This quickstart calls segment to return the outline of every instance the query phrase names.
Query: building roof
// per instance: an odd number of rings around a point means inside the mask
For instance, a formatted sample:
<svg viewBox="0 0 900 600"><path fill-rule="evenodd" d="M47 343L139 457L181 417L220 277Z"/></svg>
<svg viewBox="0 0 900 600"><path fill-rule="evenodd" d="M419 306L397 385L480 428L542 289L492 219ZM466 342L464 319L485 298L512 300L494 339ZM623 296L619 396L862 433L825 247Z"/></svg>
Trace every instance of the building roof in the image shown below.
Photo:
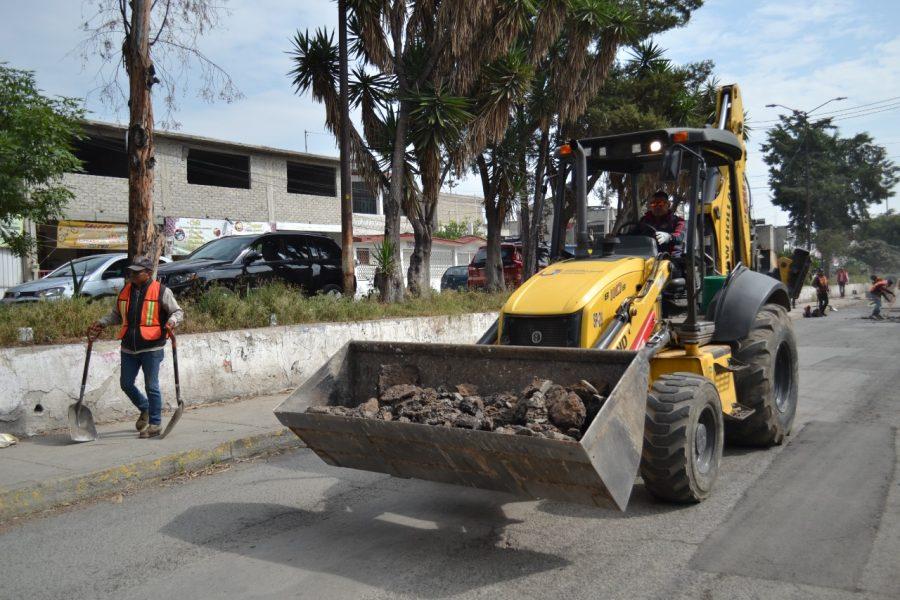
<svg viewBox="0 0 900 600"><path fill-rule="evenodd" d="M275 155L299 160L324 162L339 164L339 157L313 154L259 145L254 145L177 132L156 129L153 133L156 138L178 141L189 145L224 148L237 152L245 153ZM118 124L91 120L83 120L86 129L102 132L113 133L124 135L127 130L127 126Z"/></svg>

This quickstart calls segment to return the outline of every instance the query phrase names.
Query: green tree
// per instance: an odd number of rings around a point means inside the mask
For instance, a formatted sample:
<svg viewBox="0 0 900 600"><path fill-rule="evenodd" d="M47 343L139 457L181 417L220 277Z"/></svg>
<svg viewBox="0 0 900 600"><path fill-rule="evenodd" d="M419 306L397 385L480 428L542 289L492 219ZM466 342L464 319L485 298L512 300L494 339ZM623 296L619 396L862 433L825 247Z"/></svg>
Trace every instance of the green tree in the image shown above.
<svg viewBox="0 0 900 600"><path fill-rule="evenodd" d="M72 152L71 143L81 135L79 122L85 113L79 99L58 97L53 99L43 95L37 87L33 72L15 69L0 63L0 237L17 255L24 256L34 247L34 239L18 226L20 218L42 223L59 218L66 203L72 198L72 194L61 182L62 174L80 169L81 163Z"/></svg>
<svg viewBox="0 0 900 600"><path fill-rule="evenodd" d="M852 257L867 265L871 274L900 273L900 248L891 245L879 239L870 239L858 243L853 246L850 251Z"/></svg>
<svg viewBox="0 0 900 600"><path fill-rule="evenodd" d="M893 195L892 187L897 183L899 170L889 158L885 148L875 143L867 132L844 138L828 120L811 123L802 115L782 117L781 122L770 130L763 148L765 161L769 166L769 184L773 192L772 203L788 213L790 228L802 239L813 239L817 230L824 229L838 230L849 236L852 227L869 218L869 207L885 201Z"/></svg>
<svg viewBox="0 0 900 600"><path fill-rule="evenodd" d="M639 1L635 0L547 0L540 3L531 27L525 31L518 45L525 49L534 72L525 101L513 104L507 133L500 142L490 145L476 161L475 169L482 179L488 228L487 274L489 286L502 287L499 232L506 215L518 207L525 254L526 277L536 271L536 250L542 234L546 192L555 176L555 165L551 157L551 142L577 137L582 130L579 124L585 112L599 94L604 94L611 77L618 51L623 45L640 43L663 31L684 25L694 10L702 6L702 0ZM570 197L566 199L564 219L574 212ZM650 53L647 64L654 65L658 62Z"/></svg>
<svg viewBox="0 0 900 600"><path fill-rule="evenodd" d="M469 235L481 236L481 224L467 220L460 221L450 220L434 232L435 237L454 240Z"/></svg>
<svg viewBox="0 0 900 600"><path fill-rule="evenodd" d="M884 241L890 245L900 247L900 214L897 214L892 211L886 213L860 222L854 233L854 238L858 241L863 241L869 239L878 239Z"/></svg>
<svg viewBox="0 0 900 600"><path fill-rule="evenodd" d="M458 0L454 1L348 0L349 18L356 64L351 83L351 100L361 114L362 132L350 123L354 164L374 193L384 192L385 238L392 240L399 266L399 237L401 209L412 224L416 241L407 274L411 293L429 293L430 251L440 187L447 176L462 169L485 144L502 137L508 121L508 105L520 88L514 84L494 87L490 96L479 96L479 84L507 59L521 31L527 26L535 8L533 0ZM340 125L336 80L337 50L328 31L296 33L293 44L293 84L299 93L311 92L313 98L326 106L326 126L338 136ZM382 299L393 301L403 296L401 273L393 272L383 279Z"/></svg>
<svg viewBox="0 0 900 600"><path fill-rule="evenodd" d="M830 229L821 229L816 232L815 241L816 248L821 254L821 266L827 276L831 277L831 268L834 258L838 256L847 256L850 246L851 241L845 231Z"/></svg>

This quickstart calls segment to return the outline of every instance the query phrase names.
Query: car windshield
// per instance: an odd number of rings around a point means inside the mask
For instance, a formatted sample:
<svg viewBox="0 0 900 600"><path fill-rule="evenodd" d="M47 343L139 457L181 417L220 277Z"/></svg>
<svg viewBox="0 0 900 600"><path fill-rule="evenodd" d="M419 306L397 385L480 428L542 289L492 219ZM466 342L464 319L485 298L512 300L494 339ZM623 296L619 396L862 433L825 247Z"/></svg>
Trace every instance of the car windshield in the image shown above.
<svg viewBox="0 0 900 600"><path fill-rule="evenodd" d="M254 236L232 236L214 240L202 246L186 257L185 260L200 259L224 261L230 262L235 260L240 254L245 249L256 239Z"/></svg>
<svg viewBox="0 0 900 600"><path fill-rule="evenodd" d="M89 257L75 260L66 263L49 274L44 278L63 278L72 276L71 265L74 265L76 276L79 277L87 276L91 274L109 260L110 255L100 255L102 256Z"/></svg>

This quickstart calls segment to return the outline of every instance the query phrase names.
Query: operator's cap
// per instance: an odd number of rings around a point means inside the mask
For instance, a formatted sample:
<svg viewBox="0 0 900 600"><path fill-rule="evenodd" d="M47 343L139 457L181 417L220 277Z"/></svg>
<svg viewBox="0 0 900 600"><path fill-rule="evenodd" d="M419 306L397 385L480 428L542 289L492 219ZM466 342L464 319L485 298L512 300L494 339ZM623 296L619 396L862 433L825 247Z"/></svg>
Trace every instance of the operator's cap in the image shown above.
<svg viewBox="0 0 900 600"><path fill-rule="evenodd" d="M132 260L130 265L127 267L129 271L139 272L147 270L151 272L154 267L154 262L149 257L143 256L137 256Z"/></svg>
<svg viewBox="0 0 900 600"><path fill-rule="evenodd" d="M667 202L669 202L670 198L668 194L663 190L656 190L651 197L651 202L659 198L663 199Z"/></svg>

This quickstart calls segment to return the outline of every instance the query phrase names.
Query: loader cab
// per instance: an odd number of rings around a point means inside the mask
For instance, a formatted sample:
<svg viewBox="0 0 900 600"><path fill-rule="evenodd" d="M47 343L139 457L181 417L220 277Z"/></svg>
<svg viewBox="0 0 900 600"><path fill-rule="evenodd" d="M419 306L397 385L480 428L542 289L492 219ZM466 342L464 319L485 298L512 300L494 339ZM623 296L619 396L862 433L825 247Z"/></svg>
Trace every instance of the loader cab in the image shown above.
<svg viewBox="0 0 900 600"><path fill-rule="evenodd" d="M672 279L684 277L688 320L695 321L698 316L701 283L707 275L726 275L741 259L741 249L745 246L743 221L747 213L741 185L744 151L743 142L730 131L708 127L704 128L673 128L574 140L562 146L559 152L562 177L558 177L556 199L564 198L567 191L575 197L576 258L589 260L628 256L670 258L659 255L652 231L641 231L640 224L644 199L656 189L663 188L682 200L679 204L687 225L682 260L672 261ZM606 237L590 240L586 222L587 195L598 185L606 186L605 193L617 198L618 209L615 227ZM558 241L560 223L555 220L553 234ZM555 214L562 214L561 203L557 202ZM565 183L571 175L571 184Z"/></svg>

